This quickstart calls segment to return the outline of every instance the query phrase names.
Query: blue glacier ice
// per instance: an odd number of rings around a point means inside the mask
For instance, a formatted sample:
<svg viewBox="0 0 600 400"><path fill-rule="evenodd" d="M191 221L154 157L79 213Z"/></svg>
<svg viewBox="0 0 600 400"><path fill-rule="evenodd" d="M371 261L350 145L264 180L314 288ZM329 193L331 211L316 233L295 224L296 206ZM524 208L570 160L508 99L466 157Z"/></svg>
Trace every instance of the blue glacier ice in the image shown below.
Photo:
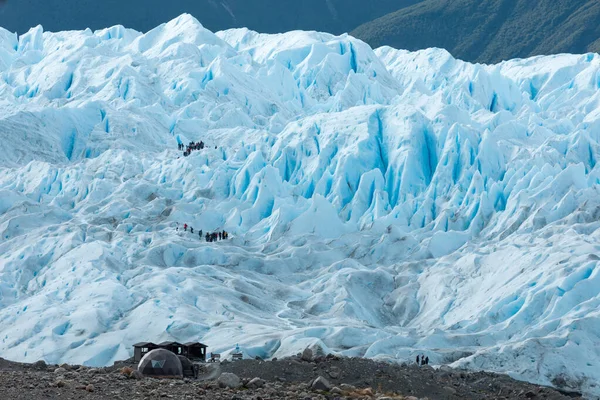
<svg viewBox="0 0 600 400"><path fill-rule="evenodd" d="M338 354L404 361L426 351L433 364L504 372L521 379L600 395L600 167L600 57L596 55L555 55L481 66L462 62L440 48L411 52L384 47L375 50L353 37L305 31L268 35L241 29L212 33L187 14L144 34L118 26L106 30L50 33L38 26L20 37L0 30L0 356L15 360L105 365L132 355L131 344L142 340L200 340L227 356L238 342L248 357L282 357L315 345ZM231 240L209 243L175 229L178 221L206 231L227 229ZM208 148L182 158L176 143L203 140Z"/></svg>

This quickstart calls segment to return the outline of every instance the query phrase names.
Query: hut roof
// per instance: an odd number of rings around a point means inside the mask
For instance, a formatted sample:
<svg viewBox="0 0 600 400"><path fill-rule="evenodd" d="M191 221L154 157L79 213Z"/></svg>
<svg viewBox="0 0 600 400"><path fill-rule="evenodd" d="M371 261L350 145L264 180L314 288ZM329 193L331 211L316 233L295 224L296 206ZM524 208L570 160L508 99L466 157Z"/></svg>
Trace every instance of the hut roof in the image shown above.
<svg viewBox="0 0 600 400"><path fill-rule="evenodd" d="M158 346L183 346L182 344L177 342L171 341L164 341L166 342L159 343Z"/></svg>
<svg viewBox="0 0 600 400"><path fill-rule="evenodd" d="M158 346L154 343L152 342L141 342L134 344L133 347L143 347L154 346Z"/></svg>
<svg viewBox="0 0 600 400"><path fill-rule="evenodd" d="M198 342L188 342L184 344L184 346L189 347L200 347L207 348L208 346L202 343Z"/></svg>

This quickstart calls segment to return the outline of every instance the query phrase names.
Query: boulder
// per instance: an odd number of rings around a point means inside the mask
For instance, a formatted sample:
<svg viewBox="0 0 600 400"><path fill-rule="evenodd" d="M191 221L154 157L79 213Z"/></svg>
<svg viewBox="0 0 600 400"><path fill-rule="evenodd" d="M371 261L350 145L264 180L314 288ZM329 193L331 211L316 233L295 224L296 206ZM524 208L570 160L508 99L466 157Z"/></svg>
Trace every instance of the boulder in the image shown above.
<svg viewBox="0 0 600 400"><path fill-rule="evenodd" d="M444 392L448 394L449 395L456 395L457 393L456 389L453 388L448 386L444 386L446 387L443 387Z"/></svg>
<svg viewBox="0 0 600 400"><path fill-rule="evenodd" d="M249 388L253 388L253 389L257 388L261 388L264 387L265 383L265 381L257 377L256 377L251 380L250 380L246 386Z"/></svg>
<svg viewBox="0 0 600 400"><path fill-rule="evenodd" d="M143 379L143 375L140 371L136 370L135 370L131 373L130 378L135 379Z"/></svg>
<svg viewBox="0 0 600 400"><path fill-rule="evenodd" d="M330 391L333 387L325 377L319 376L312 382L311 387L314 390Z"/></svg>
<svg viewBox="0 0 600 400"><path fill-rule="evenodd" d="M356 387L352 385L343 383L340 386L340 387L343 391L352 392L356 390Z"/></svg>
<svg viewBox="0 0 600 400"><path fill-rule="evenodd" d="M39 370L43 370L47 369L47 365L45 361L41 360L38 360L40 361L36 361L32 366L34 366L32 367Z"/></svg>
<svg viewBox="0 0 600 400"><path fill-rule="evenodd" d="M229 388L233 389L238 388L242 386L242 382L238 376L232 373L222 373L219 377L217 381L220 387L223 388Z"/></svg>
<svg viewBox="0 0 600 400"><path fill-rule="evenodd" d="M66 369L65 369L61 367L57 368L54 371L55 374L65 374L67 372Z"/></svg>
<svg viewBox="0 0 600 400"><path fill-rule="evenodd" d="M301 359L304 361L310 362L313 361L313 351L309 348L305 348L301 355Z"/></svg>
<svg viewBox="0 0 600 400"><path fill-rule="evenodd" d="M442 365L441 367L440 365L439 371L450 373L454 373L455 371L456 370L447 365Z"/></svg>
<svg viewBox="0 0 600 400"><path fill-rule="evenodd" d="M328 372L328 375L333 379L338 379L340 376L340 369L336 367L332 367Z"/></svg>
<svg viewBox="0 0 600 400"><path fill-rule="evenodd" d="M88 392L94 392L95 389L93 385L92 384L88 384L85 389Z"/></svg>

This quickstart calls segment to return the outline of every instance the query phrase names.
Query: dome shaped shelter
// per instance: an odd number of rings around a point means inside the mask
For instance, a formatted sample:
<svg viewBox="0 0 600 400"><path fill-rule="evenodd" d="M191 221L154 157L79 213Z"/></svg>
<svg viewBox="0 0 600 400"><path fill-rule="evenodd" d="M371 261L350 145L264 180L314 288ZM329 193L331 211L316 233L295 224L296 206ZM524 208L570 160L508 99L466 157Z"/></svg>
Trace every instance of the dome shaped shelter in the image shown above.
<svg viewBox="0 0 600 400"><path fill-rule="evenodd" d="M142 373L144 376L148 376L172 378L183 378L183 370L181 362L177 355L165 349L155 349L146 354L141 360L138 366L138 371Z"/></svg>

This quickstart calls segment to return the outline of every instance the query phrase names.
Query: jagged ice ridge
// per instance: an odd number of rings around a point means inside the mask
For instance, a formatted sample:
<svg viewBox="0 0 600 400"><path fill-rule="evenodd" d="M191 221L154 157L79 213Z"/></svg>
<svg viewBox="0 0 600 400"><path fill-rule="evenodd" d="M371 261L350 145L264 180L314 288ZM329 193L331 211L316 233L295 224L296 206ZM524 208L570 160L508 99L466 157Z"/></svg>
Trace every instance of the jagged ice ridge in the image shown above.
<svg viewBox="0 0 600 400"><path fill-rule="evenodd" d="M202 340L214 351L227 353L239 342L247 357L282 357L314 344L345 355L406 361L425 351L433 363L504 372L522 379L600 395L600 318L599 223L600 57L594 54L539 57L487 66L463 63L439 48L411 53L386 47L374 50L355 38L311 32L264 35L242 29L211 33L190 16L184 15L145 34L117 26L99 31L48 33L38 27L19 37L0 29L0 356L16 360L105 365L132 355L131 343L141 340ZM177 221L205 230L227 229L231 240L210 244L174 229ZM209 148L183 159L176 147L191 140L205 140Z"/></svg>

